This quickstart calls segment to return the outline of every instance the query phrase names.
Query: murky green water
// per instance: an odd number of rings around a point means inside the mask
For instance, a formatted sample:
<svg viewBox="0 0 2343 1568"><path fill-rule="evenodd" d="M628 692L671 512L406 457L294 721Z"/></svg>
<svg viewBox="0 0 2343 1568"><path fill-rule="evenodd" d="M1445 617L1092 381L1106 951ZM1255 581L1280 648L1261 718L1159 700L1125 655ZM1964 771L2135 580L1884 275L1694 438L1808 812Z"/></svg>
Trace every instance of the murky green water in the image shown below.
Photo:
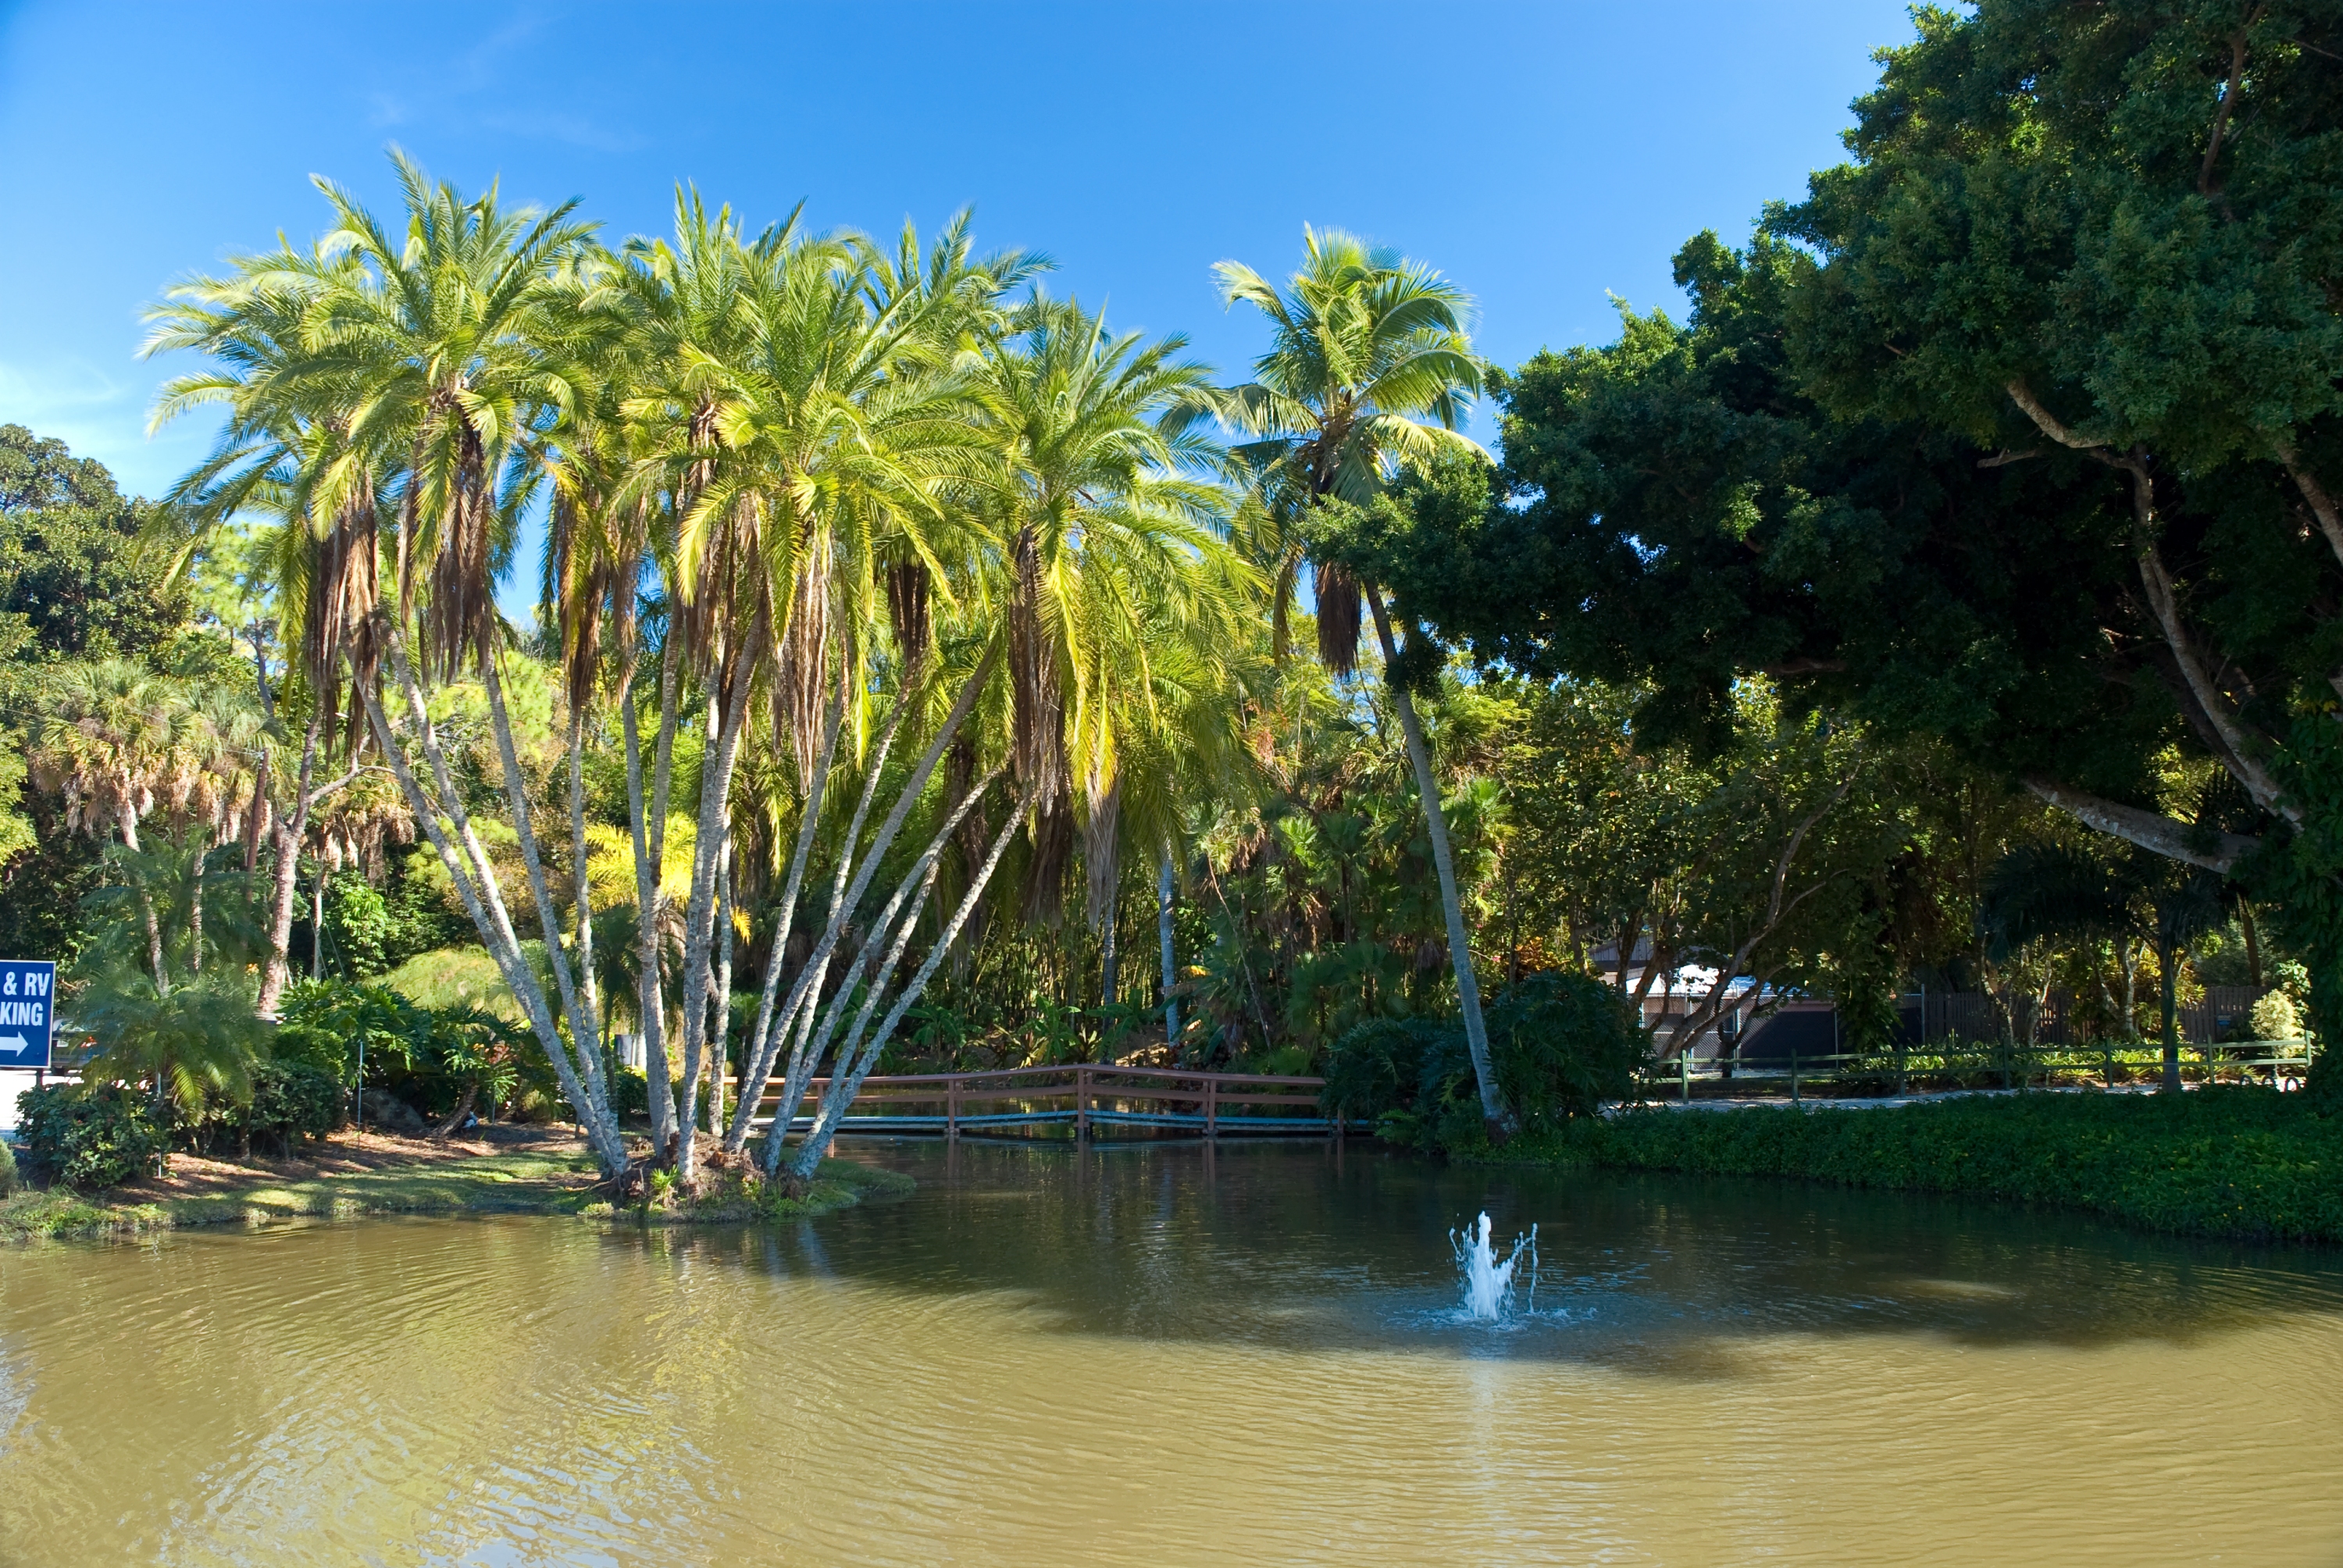
<svg viewBox="0 0 2343 1568"><path fill-rule="evenodd" d="M2162 1242L2079 1221L1960 1204L1748 1184L1492 1176L1327 1146L1038 1151L925 1145L870 1151L921 1177L920 1195L790 1230L642 1235L548 1220L371 1221L0 1251L0 1563L2333 1563L2343 1561L2343 1257ZM1486 1205L1503 1235L1540 1225L1536 1315L1498 1329L1457 1322L1446 1229Z"/></svg>

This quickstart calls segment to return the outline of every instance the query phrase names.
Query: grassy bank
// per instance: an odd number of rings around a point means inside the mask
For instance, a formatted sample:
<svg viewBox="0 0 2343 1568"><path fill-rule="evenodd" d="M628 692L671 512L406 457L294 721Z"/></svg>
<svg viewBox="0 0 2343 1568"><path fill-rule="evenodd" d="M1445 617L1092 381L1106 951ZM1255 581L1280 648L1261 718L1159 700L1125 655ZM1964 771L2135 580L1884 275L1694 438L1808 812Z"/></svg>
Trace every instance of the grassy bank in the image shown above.
<svg viewBox="0 0 2343 1568"><path fill-rule="evenodd" d="M391 1214L563 1213L611 1222L719 1223L809 1217L911 1188L910 1178L843 1161L828 1160L802 1199L758 1201L738 1188L720 1189L701 1203L616 1206L598 1200L592 1160L569 1140L548 1141L524 1147L434 1143L370 1135L334 1139L314 1159L240 1165L175 1156L171 1177L104 1191L81 1194L61 1187L26 1190L0 1201L0 1241L129 1235L189 1226Z"/></svg>
<svg viewBox="0 0 2343 1568"><path fill-rule="evenodd" d="M2343 1119L2313 1115L2305 1096L2250 1089L2213 1089L2179 1095L2040 1094L1956 1100L1885 1110L1758 1108L1711 1112L1644 1109L1574 1125L1561 1137L1514 1156L1545 1162L1721 1175L1793 1178L1855 1187L1962 1194L2094 1211L2147 1230L2238 1239L2343 1241Z"/></svg>

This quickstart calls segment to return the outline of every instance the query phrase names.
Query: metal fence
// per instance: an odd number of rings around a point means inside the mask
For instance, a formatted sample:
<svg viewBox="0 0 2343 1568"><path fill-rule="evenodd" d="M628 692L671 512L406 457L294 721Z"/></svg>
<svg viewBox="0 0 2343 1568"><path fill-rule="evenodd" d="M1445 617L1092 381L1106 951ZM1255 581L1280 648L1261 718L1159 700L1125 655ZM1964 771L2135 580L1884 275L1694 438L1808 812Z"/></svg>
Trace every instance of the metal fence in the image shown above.
<svg viewBox="0 0 2343 1568"><path fill-rule="evenodd" d="M1901 1033L1912 1043L1996 1038L2006 1029L2019 1042L2048 1046L2084 1045L2091 1034L2085 1024L2105 1008L2103 1000L2092 1005L2064 990L2053 990L2046 996L2016 999L2006 1012L1998 999L1981 991L1922 991L1900 997ZM2176 1010L2181 1039L2194 1045L2243 1040L2250 1032L2248 1020L2253 1004L2275 988L2245 986L2212 986Z"/></svg>
<svg viewBox="0 0 2343 1568"><path fill-rule="evenodd" d="M1877 1097L1958 1089L2041 1087L2114 1087L2160 1081L2165 1068L2160 1046L2101 1042L2075 1046L1951 1040L1874 1052L1800 1052L1739 1062L1679 1056L1656 1063L1644 1073L1640 1087L1643 1099L1740 1100ZM2183 1082L2261 1083L2282 1089L2298 1089L2313 1059L2309 1044L2298 1040L2193 1043L2179 1053Z"/></svg>

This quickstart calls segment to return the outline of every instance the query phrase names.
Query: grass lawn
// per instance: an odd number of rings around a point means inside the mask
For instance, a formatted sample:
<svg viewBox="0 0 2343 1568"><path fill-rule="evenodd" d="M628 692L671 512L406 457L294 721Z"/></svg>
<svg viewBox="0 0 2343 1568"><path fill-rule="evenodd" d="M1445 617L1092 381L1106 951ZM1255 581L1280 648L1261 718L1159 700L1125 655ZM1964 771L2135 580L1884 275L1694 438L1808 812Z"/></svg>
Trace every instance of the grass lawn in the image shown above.
<svg viewBox="0 0 2343 1568"><path fill-rule="evenodd" d="M827 1160L804 1199L753 1201L735 1187L695 1206L618 1208L596 1199L594 1162L578 1140L548 1133L484 1141L408 1140L373 1132L337 1135L304 1158L239 1164L175 1153L169 1176L89 1194L57 1187L25 1190L0 1201L0 1240L20 1241L41 1237L126 1235L181 1226L396 1213L568 1213L607 1221L686 1223L800 1218L851 1205L864 1197L909 1190L910 1179L842 1160Z"/></svg>
<svg viewBox="0 0 2343 1568"><path fill-rule="evenodd" d="M2305 1094L2217 1087L2179 1095L2045 1093L1970 1098L1877 1110L1769 1107L1718 1111L1643 1109L1574 1124L1554 1140L1493 1152L1489 1159L1707 1174L1802 1179L1855 1187L1957 1193L2097 1212L2146 1230L2241 1239L2343 1241L2343 1118L2317 1116Z"/></svg>

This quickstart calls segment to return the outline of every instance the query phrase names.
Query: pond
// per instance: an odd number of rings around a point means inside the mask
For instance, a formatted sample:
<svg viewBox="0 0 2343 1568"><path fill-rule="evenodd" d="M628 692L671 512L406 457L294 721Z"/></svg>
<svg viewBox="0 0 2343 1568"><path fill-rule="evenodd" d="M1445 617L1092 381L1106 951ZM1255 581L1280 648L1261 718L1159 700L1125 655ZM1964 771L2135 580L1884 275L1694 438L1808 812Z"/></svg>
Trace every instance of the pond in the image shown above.
<svg viewBox="0 0 2343 1568"><path fill-rule="evenodd" d="M0 1563L2332 1563L2343 1555L2343 1257L2145 1239L2075 1218L1801 1186L1453 1170L1353 1144L1031 1149L900 1143L860 1151L920 1178L919 1195L790 1228L649 1233L543 1218L374 1221L0 1251ZM1537 1225L1538 1268L1504 1322L1463 1322L1448 1231L1486 1208L1501 1241Z"/></svg>

